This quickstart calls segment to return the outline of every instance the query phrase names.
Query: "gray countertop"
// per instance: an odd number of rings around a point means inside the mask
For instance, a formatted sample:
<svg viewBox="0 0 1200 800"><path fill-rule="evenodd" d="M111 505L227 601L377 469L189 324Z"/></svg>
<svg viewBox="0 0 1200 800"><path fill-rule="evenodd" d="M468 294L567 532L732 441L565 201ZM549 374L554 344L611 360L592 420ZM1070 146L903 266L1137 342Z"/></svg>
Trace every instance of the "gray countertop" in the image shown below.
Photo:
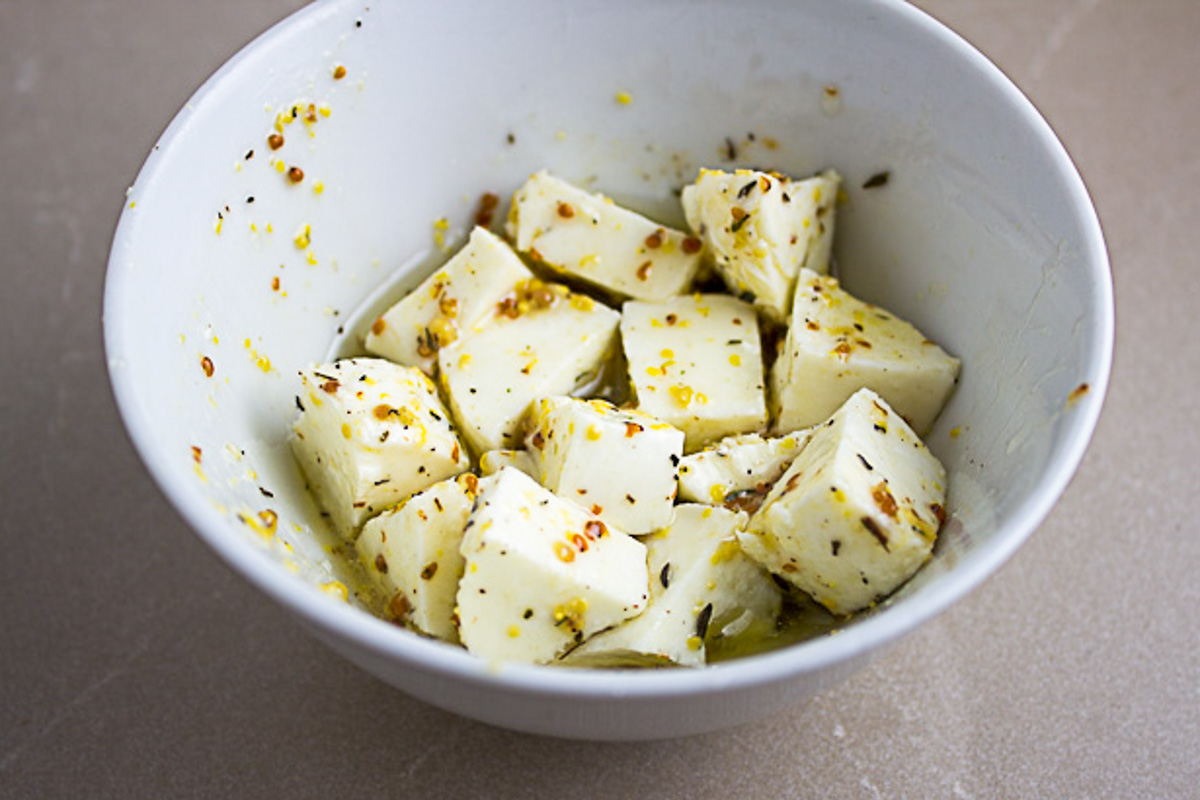
<svg viewBox="0 0 1200 800"><path fill-rule="evenodd" d="M991 56L1030 96L1065 141L1096 200L1112 256L1119 319L1114 377L1098 433L1079 473L1052 515L1008 565L964 601L897 645L849 681L767 721L719 734L648 744L574 744L498 731L425 706L371 678L318 644L277 608L216 560L168 506L135 456L115 413L105 374L99 313L107 251L124 192L158 134L196 86L247 40L298 5L294 0L188 2L183 0L0 0L0 209L0 255L6 286L0 294L0 487L7 509L0 521L0 796L13 798L266 796L582 797L1195 797L1200 790L1200 540L1193 529L1200 478L1195 456L1200 426L1200 261L1194 235L1200 216L1200 3L1184 0L925 0L920 4Z"/></svg>

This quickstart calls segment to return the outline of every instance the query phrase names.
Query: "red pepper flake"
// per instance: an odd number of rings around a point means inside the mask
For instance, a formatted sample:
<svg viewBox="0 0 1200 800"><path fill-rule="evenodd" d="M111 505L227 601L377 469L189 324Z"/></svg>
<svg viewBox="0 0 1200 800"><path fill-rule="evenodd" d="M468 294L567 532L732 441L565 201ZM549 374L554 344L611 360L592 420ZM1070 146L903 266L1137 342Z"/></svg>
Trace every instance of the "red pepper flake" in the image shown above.
<svg viewBox="0 0 1200 800"><path fill-rule="evenodd" d="M488 227L492 223L495 211L499 202L499 196L494 193L488 192L481 195L479 209L475 216L475 223L483 227Z"/></svg>
<svg viewBox="0 0 1200 800"><path fill-rule="evenodd" d="M531 445L539 450L544 450L545 438L540 429L534 433L534 434L530 441Z"/></svg>
<svg viewBox="0 0 1200 800"><path fill-rule="evenodd" d="M872 489L872 497L878 507L886 514L894 519L897 517L898 507L894 497L885 483L881 482Z"/></svg>
<svg viewBox="0 0 1200 800"><path fill-rule="evenodd" d="M458 442L455 442L451 452L451 457L452 461L456 462L460 459L461 451ZM436 497L434 502L437 502Z"/></svg>
<svg viewBox="0 0 1200 800"><path fill-rule="evenodd" d="M304 178L304 172L299 166L291 166L287 171L287 178L293 183L300 183Z"/></svg>
<svg viewBox="0 0 1200 800"><path fill-rule="evenodd" d="M279 291L281 284L279 276L274 276L272 280L271 286L274 291Z"/></svg>
<svg viewBox="0 0 1200 800"><path fill-rule="evenodd" d="M528 254L530 259L536 263L543 261L542 256L539 251L535 248L530 248Z"/></svg>
<svg viewBox="0 0 1200 800"><path fill-rule="evenodd" d="M401 592L393 596L388 605L388 609L390 616L394 619L401 620L406 618L412 610L412 607L406 596Z"/></svg>
<svg viewBox="0 0 1200 800"><path fill-rule="evenodd" d="M701 248L702 244L698 238L689 236L682 241L682 249L685 253L690 254L698 253Z"/></svg>
<svg viewBox="0 0 1200 800"><path fill-rule="evenodd" d="M386 323L383 317L379 316L374 322L371 327L371 331L374 335L378 336L382 334L386 327Z"/></svg>
<svg viewBox="0 0 1200 800"><path fill-rule="evenodd" d="M664 231L659 229L645 238L644 242L646 247L650 249L656 249L662 246L663 242L663 235Z"/></svg>
<svg viewBox="0 0 1200 800"><path fill-rule="evenodd" d="M645 428L641 425L633 422L625 422L626 431L625 434L626 438L631 438L638 433L642 432Z"/></svg>
<svg viewBox="0 0 1200 800"><path fill-rule="evenodd" d="M383 553L378 553L374 560L374 567L381 573L386 574L388 571L388 563Z"/></svg>
<svg viewBox="0 0 1200 800"><path fill-rule="evenodd" d="M592 513L598 516L603 513L603 507L598 504L593 504L590 509Z"/></svg>
<svg viewBox="0 0 1200 800"><path fill-rule="evenodd" d="M1084 382L1079 384L1076 388L1071 391L1068 397L1068 402L1073 402L1078 400L1090 391L1090 385L1086 382Z"/></svg>
<svg viewBox="0 0 1200 800"><path fill-rule="evenodd" d="M607 535L607 529L604 523L598 520L591 520L585 524L584 531L585 535L590 539L602 538Z"/></svg>
<svg viewBox="0 0 1200 800"><path fill-rule="evenodd" d="M439 564L435 561L434 561L426 565L422 570L420 574L421 579L426 580L430 580L437 574Z"/></svg>
<svg viewBox="0 0 1200 800"><path fill-rule="evenodd" d="M278 150L284 145L285 141L283 136L278 133L273 133L267 137L267 143L271 150Z"/></svg>
<svg viewBox="0 0 1200 800"><path fill-rule="evenodd" d="M646 261L638 267L636 274L637 278L642 281L648 280L653 265L651 261Z"/></svg>
<svg viewBox="0 0 1200 800"><path fill-rule="evenodd" d="M200 361L201 367L207 377L211 378L215 372L215 368L212 360L207 356L203 356Z"/></svg>
<svg viewBox="0 0 1200 800"><path fill-rule="evenodd" d="M946 523L947 513L943 506L937 503L930 504L930 508L940 526Z"/></svg>
<svg viewBox="0 0 1200 800"><path fill-rule="evenodd" d="M677 314L672 313L668 313L665 318L666 325L672 326L676 324L678 320Z"/></svg>
<svg viewBox="0 0 1200 800"><path fill-rule="evenodd" d="M332 379L324 382L321 387L326 393L335 394L340 386L340 381Z"/></svg>
<svg viewBox="0 0 1200 800"><path fill-rule="evenodd" d="M589 548L588 539L579 533L569 534L569 539L579 552L586 552Z"/></svg>
<svg viewBox="0 0 1200 800"><path fill-rule="evenodd" d="M567 219L574 217L575 213L574 208L569 203L563 202L559 202L557 206L557 212L560 217Z"/></svg>
<svg viewBox="0 0 1200 800"><path fill-rule="evenodd" d="M342 65L338 64L334 69L332 75L335 80L341 80L346 76L347 72L346 68Z"/></svg>
<svg viewBox="0 0 1200 800"><path fill-rule="evenodd" d="M202 459L202 449L197 446L191 446L192 456L196 464L200 464Z"/></svg>

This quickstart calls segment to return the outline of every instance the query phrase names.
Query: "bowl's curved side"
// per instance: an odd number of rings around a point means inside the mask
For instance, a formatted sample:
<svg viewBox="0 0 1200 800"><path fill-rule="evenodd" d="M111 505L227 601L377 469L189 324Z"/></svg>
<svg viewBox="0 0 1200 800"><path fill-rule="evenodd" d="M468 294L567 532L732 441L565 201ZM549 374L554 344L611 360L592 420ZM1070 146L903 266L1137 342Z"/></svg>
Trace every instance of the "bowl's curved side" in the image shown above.
<svg viewBox="0 0 1200 800"><path fill-rule="evenodd" d="M305 8L258 38L210 79L171 123L137 178L115 235L105 288L104 329L112 385L123 420L150 473L181 515L226 563L303 620L322 640L394 686L457 713L519 730L583 738L651 738L711 730L768 714L839 680L884 646L954 603L1006 560L1046 516L1078 467L1096 424L1109 377L1113 337L1112 287L1102 232L1082 181L1057 137L1029 101L978 51L923 13L903 3L880 0L703 6L707 24L690 27L698 11L684 1L655 4L633 33L610 13L569 14L552 3L523 7L524 23L556 36L481 75L448 76L444 96L480 98L478 108L453 108L410 80L410 59L436 59L440 32L460 3L424 8L332 1ZM462 195L514 184L543 164L572 175L600 174L604 189L647 205L725 148L731 120L760 134L756 145L739 140L741 162L762 158L797 174L835 163L855 187L882 165L893 171L888 193L852 192L839 249L848 285L914 319L965 359L964 382L930 441L964 488L950 508L959 524L945 536L936 564L883 609L833 636L711 669L626 673L488 665L461 651L399 630L313 588L337 578L285 444L294 368L322 354L339 325L338 311L355 307L399 263L428 247L430 221L444 212L456 226L472 212ZM269 130L275 111L301 96L329 99L333 114L284 152L330 183L323 198L272 182L266 147L252 161L241 154ZM489 35L511 10L472 7L458 38L480 37L483 56L497 55ZM652 44L663 29L713 57L710 65ZM274 538L253 527L266 493L281 522ZM328 84L329 65L339 59L353 67L350 83ZM292 246L292 232L309 224L316 233L307 253ZM573 67L555 76L531 67L556 56ZM286 300L266 285L273 274L291 288ZM611 103L617 88L632 92L630 107ZM780 140L779 150L763 150L764 132ZM886 118L900 121L888 136L878 132ZM973 281L954 283L955 270L969 270ZM198 367L211 354L216 378Z"/></svg>

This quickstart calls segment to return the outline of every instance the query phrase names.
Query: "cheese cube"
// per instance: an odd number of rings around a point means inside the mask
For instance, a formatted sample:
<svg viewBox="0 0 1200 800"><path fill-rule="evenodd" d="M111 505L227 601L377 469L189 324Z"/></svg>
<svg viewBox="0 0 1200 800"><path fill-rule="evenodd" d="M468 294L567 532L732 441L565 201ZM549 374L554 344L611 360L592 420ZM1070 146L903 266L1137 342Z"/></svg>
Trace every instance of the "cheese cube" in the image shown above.
<svg viewBox="0 0 1200 800"><path fill-rule="evenodd" d="M635 665L668 662L692 666L706 663L706 642L734 624L739 630L772 631L781 607L781 592L767 572L742 553L736 534L746 523L747 515L709 506L687 504L679 506L673 525L646 538L651 581L649 606L644 614L614 629L598 634L570 653L567 662L583 666Z"/></svg>
<svg viewBox="0 0 1200 800"><path fill-rule="evenodd" d="M317 500L342 536L352 540L364 521L419 490L471 468L469 460L438 397L436 387L419 369L397 365L381 359L357 358L313 367L300 371L302 390L295 400L301 411L293 425L292 447Z"/></svg>
<svg viewBox="0 0 1200 800"><path fill-rule="evenodd" d="M870 389L857 391L826 423L815 430L807 445L771 491L762 507L752 518L741 542L746 553L835 613L846 614L873 604L909 579L930 556L943 513L946 471L901 417Z"/></svg>
<svg viewBox="0 0 1200 800"><path fill-rule="evenodd" d="M504 241L482 227L475 227L466 245L442 267L377 319L366 337L365 346L369 352L402 364L419 367L428 374L433 374L437 351L458 339L460 335L493 310L496 303L518 283L533 278L520 259Z"/></svg>
<svg viewBox="0 0 1200 800"><path fill-rule="evenodd" d="M583 295L571 293L562 285L532 280L519 285L515 291L505 296L479 326L439 353L439 376L460 429L476 452L514 448L521 440L521 427L533 400L544 395L569 394L578 386L586 383L613 349L620 315L615 311Z"/></svg>
<svg viewBox="0 0 1200 800"><path fill-rule="evenodd" d="M467 565L457 595L461 639L469 651L490 660L508 660L541 663L553 660L589 636L643 612L649 595L645 548L640 542L547 490L516 469L505 467L493 476L481 480L474 510L470 515L461 549Z"/></svg>
<svg viewBox="0 0 1200 800"><path fill-rule="evenodd" d="M534 261L623 296L647 300L662 300L687 290L699 267L702 246L699 239L661 225L617 205L604 195L588 193L542 170L534 175L514 194L507 230L516 247Z"/></svg>
<svg viewBox="0 0 1200 800"><path fill-rule="evenodd" d="M522 450L501 449L488 451L481 455L479 461L480 472L485 476L492 475L504 467L509 466L515 468L532 477L536 477L537 471L537 464L528 451Z"/></svg>
<svg viewBox="0 0 1200 800"><path fill-rule="evenodd" d="M767 317L777 322L785 321L799 270L803 266L823 274L828 272L834 225L835 208L841 177L833 170L799 182L782 175L743 169L731 173L703 168L694 184L684 188L681 198L687 221L705 243L719 273L735 295L749 294Z"/></svg>
<svg viewBox="0 0 1200 800"><path fill-rule="evenodd" d="M829 416L859 388L869 387L881 395L919 434L927 434L956 383L960 363L908 323L875 306L855 298L839 287L838 280L803 270L795 295L792 318L783 350L770 373L772 411L777 431L784 432L817 424Z"/></svg>
<svg viewBox="0 0 1200 800"><path fill-rule="evenodd" d="M808 441L810 430L802 430L777 438L764 438L756 434L748 434L724 439L698 452L684 457L679 468L679 496L681 500L719 505L730 503L741 510L750 511L757 510L757 502L764 498L769 488L786 470Z"/></svg>
<svg viewBox="0 0 1200 800"><path fill-rule="evenodd" d="M621 334L631 382L637 397L637 408L685 431L687 448L690 452L727 435L763 430L767 422L760 337L755 310L748 304L724 295L691 295L655 304L631 301L622 306Z"/></svg>
<svg viewBox="0 0 1200 800"><path fill-rule="evenodd" d="M642 412L619 409L602 400L581 400L560 396L540 399L534 405L527 447L538 468L534 474L547 489L584 507L629 534L646 534L670 523L677 489L676 469L683 451L684 433Z"/></svg>
<svg viewBox="0 0 1200 800"><path fill-rule="evenodd" d="M368 575L384 594L385 612L389 617L428 635L451 642L459 641L454 616L458 583L463 571L463 560L460 549L464 531L475 496L478 478L467 472L455 478L439 482L367 522L356 543L356 549Z"/></svg>

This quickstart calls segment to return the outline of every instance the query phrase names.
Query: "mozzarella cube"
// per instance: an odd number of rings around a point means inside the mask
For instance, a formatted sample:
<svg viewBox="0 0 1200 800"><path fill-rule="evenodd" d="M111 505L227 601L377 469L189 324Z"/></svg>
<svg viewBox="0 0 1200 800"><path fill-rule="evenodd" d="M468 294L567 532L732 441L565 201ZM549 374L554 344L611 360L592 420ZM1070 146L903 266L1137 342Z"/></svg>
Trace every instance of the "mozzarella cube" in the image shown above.
<svg viewBox="0 0 1200 800"><path fill-rule="evenodd" d="M679 496L681 500L719 505L733 503L746 511L757 510L746 506L746 502L764 498L768 489L786 470L808 441L810 430L802 430L777 438L764 438L756 434L748 434L724 439L698 452L684 457L679 468Z"/></svg>
<svg viewBox="0 0 1200 800"><path fill-rule="evenodd" d="M760 337L755 310L748 304L725 295L696 295L677 297L662 303L625 302L621 322L622 343L639 409L686 432L686 448L690 451L728 435L763 430L767 422Z"/></svg>
<svg viewBox="0 0 1200 800"><path fill-rule="evenodd" d="M618 409L608 402L559 396L539 399L534 405L527 445L537 469L534 475L549 490L584 507L629 534L646 534L670 523L677 489L676 470L683 451L684 433L640 411Z"/></svg>
<svg viewBox="0 0 1200 800"><path fill-rule="evenodd" d="M536 262L626 297L648 300L662 300L687 290L696 274L701 258L701 241L685 233L662 226L634 212L621 207L603 195L588 193L542 170L534 175L514 194L507 230L517 249Z"/></svg>
<svg viewBox="0 0 1200 800"><path fill-rule="evenodd" d="M908 323L875 306L855 298L839 287L838 280L803 270L794 298L792 317L784 348L770 372L771 402L776 431L784 432L817 424L828 417L859 388L869 387L878 393L921 435L928 433L957 381L960 363Z"/></svg>
<svg viewBox="0 0 1200 800"><path fill-rule="evenodd" d="M469 459L438 397L436 387L419 369L397 365L381 359L357 358L313 367L300 372L302 388L296 400L301 411L293 425L292 447L317 500L342 536L352 540L365 520L438 481L470 469Z"/></svg>
<svg viewBox="0 0 1200 800"><path fill-rule="evenodd" d="M794 181L782 175L742 169L732 173L702 168L695 183L684 188L681 197L687 221L705 243L719 273L735 295L749 294L767 317L779 323L786 319L798 273L803 266L823 274L828 273L836 203L841 177L832 170L807 180Z"/></svg>
<svg viewBox="0 0 1200 800"><path fill-rule="evenodd" d="M584 295L574 294L561 285L532 280L522 284L505 296L479 326L439 353L439 376L460 429L476 452L513 448L520 443L521 426L535 397L569 393L587 381L613 349L620 314Z"/></svg>
<svg viewBox="0 0 1200 800"><path fill-rule="evenodd" d="M734 624L739 630L773 631L783 597L769 574L742 552L736 533L746 524L747 515L709 506L681 504L671 526L645 538L651 579L649 607L642 615L612 630L594 636L570 654L566 660L577 665L598 666L649 664L668 662L695 667L706 662L706 642Z"/></svg>
<svg viewBox="0 0 1200 800"><path fill-rule="evenodd" d="M369 352L402 364L419 367L428 374L433 375L437 351L458 339L460 335L493 310L496 303L519 283L533 277L507 243L482 227L475 227L466 245L442 267L377 319L366 337L365 346Z"/></svg>
<svg viewBox="0 0 1200 800"><path fill-rule="evenodd" d="M468 520L461 550L466 562L457 597L461 640L469 651L492 661L550 662L586 638L643 612L649 595L645 547L635 539L546 490L520 471L507 467L480 482L474 510Z"/></svg>
<svg viewBox="0 0 1200 800"><path fill-rule="evenodd" d="M804 449L776 484L742 536L743 550L765 567L802 590L835 614L847 614L871 605L907 581L930 556L944 512L946 471L901 417L870 389L857 391L827 422L816 429Z"/></svg>
<svg viewBox="0 0 1200 800"><path fill-rule="evenodd" d="M391 618L428 635L450 642L459 641L454 616L458 584L464 568L460 549L464 531L475 495L478 478L468 473L435 484L367 522L355 545L367 574L384 595L385 613Z"/></svg>
<svg viewBox="0 0 1200 800"><path fill-rule="evenodd" d="M485 476L492 475L504 467L509 466L515 468L532 477L536 477L537 471L537 463L527 450L502 449L498 450L487 451L480 456L479 462L480 472Z"/></svg>

